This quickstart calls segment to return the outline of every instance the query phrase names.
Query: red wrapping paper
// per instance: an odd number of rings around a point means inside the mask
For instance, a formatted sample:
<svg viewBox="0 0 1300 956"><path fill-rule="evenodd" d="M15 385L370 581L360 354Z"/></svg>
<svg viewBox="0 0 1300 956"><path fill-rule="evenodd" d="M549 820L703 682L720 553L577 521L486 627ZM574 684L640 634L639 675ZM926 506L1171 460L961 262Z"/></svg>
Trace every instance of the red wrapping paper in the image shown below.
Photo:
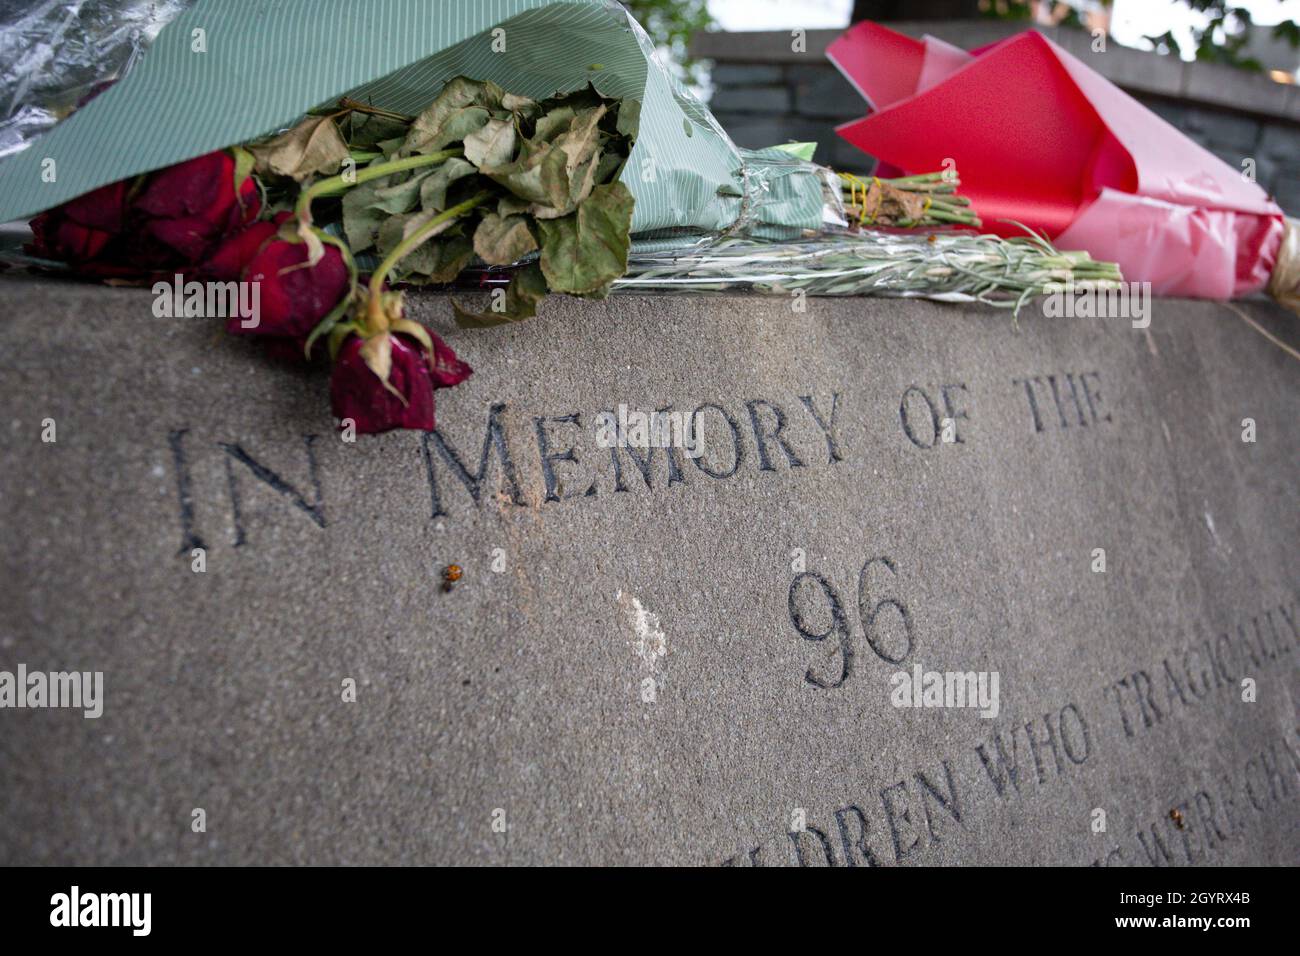
<svg viewBox="0 0 1300 956"><path fill-rule="evenodd" d="M1011 219L1046 233L1062 248L1087 250L1093 257L1118 262L1127 280L1151 282L1155 294L1225 299L1260 291L1268 283L1285 231L1283 212L1258 186L1039 33L1029 31L969 53L930 37L918 41L865 21L852 27L830 45L826 54L864 96L874 112L837 130L847 141L903 172L918 173L944 169L954 161L965 194L990 231L1006 236L1021 232Z"/></svg>

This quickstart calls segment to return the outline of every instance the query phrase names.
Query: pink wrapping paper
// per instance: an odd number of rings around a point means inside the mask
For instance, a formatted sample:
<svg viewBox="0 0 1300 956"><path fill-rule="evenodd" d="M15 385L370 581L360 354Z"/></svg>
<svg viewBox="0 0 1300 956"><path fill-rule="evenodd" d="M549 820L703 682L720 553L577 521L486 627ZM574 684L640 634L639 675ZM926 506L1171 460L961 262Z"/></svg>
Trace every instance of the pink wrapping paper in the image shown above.
<svg viewBox="0 0 1300 956"><path fill-rule="evenodd" d="M1258 186L1040 34L1031 30L970 54L933 38L914 40L870 22L856 24L831 44L827 55L874 108L868 117L838 127L843 138L902 172L938 171L954 160L962 187L989 230L1007 236L1020 232L1007 218L1044 232L1062 248L1086 250L1096 258L1119 262L1127 280L1151 282L1154 293L1223 299L1260 291L1268 283L1284 233L1283 211Z"/></svg>

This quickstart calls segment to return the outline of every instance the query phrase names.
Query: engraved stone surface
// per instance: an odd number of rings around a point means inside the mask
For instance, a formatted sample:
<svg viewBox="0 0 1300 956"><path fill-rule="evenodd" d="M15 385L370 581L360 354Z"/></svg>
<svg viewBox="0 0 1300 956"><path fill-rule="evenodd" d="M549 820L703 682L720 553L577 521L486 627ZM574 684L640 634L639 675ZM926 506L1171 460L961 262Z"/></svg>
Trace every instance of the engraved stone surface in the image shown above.
<svg viewBox="0 0 1300 956"><path fill-rule="evenodd" d="M604 303L547 302L539 319L505 330L455 331L444 296L415 295L412 314L438 328L478 372L465 386L438 393L438 431L340 440L328 412L327 375L263 358L255 345L223 337L218 320L154 318L151 293L9 277L0 286L0 671L103 672L102 716L69 709L0 708L0 863L652 863L765 865L1010 863L1159 864L1300 863L1300 687L1300 367L1220 304L1156 299L1147 332L1121 319L1080 319L901 300L809 300L802 314L781 298L614 298ZM597 416L618 409L698 412L702 450L601 447ZM1293 345L1297 327L1269 305L1241 306ZM465 573L444 591L442 568L455 562Z"/></svg>

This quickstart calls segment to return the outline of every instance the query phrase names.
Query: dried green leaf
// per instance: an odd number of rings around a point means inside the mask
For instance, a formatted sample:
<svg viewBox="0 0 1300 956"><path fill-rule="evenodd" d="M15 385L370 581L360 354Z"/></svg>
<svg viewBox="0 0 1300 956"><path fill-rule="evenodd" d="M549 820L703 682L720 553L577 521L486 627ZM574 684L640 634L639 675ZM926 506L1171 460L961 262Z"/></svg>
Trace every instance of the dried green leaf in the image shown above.
<svg viewBox="0 0 1300 956"><path fill-rule="evenodd" d="M596 107L578 112L568 130L556 138L554 142L555 146L563 150L567 158L567 168L571 172L590 158L595 152L599 144L599 133L598 124L607 111L607 107L602 104Z"/></svg>
<svg viewBox="0 0 1300 956"><path fill-rule="evenodd" d="M484 107L470 106L452 113L436 135L432 137L419 148L411 151L419 153L437 152L456 142L462 141L483 127L490 119L490 114Z"/></svg>
<svg viewBox="0 0 1300 956"><path fill-rule="evenodd" d="M470 105L483 105L483 84L477 81L469 80L461 75L446 82L432 102L414 119L410 132L413 134L418 132L428 135L436 132L452 112Z"/></svg>
<svg viewBox="0 0 1300 956"><path fill-rule="evenodd" d="M344 194L342 203L344 231L352 248L359 253L376 245L380 228L393 216L404 216L419 207L423 211L439 212L446 208L446 192L451 183L475 172L473 165L461 159L453 157L443 163L408 173L401 173L354 187ZM389 236L394 235L395 227L390 227Z"/></svg>
<svg viewBox="0 0 1300 956"><path fill-rule="evenodd" d="M532 204L528 201L515 196L510 193L501 197L498 201L497 208L497 212L500 216L504 217L521 213L527 212Z"/></svg>
<svg viewBox="0 0 1300 956"><path fill-rule="evenodd" d="M527 217L520 215L503 217L492 211L481 220L474 234L474 250L481 259L492 265L510 265L537 248L537 243L528 226Z"/></svg>
<svg viewBox="0 0 1300 956"><path fill-rule="evenodd" d="M638 134L641 109L641 101L625 97L617 106L617 116L616 129L619 134L630 139L634 140Z"/></svg>
<svg viewBox="0 0 1300 956"><path fill-rule="evenodd" d="M538 263L534 262L514 274L507 288L503 301L503 311L498 312L493 310L477 313L465 309L453 300L455 319L459 326L469 328L500 325L529 318L535 315L537 305L548 292L547 282Z"/></svg>
<svg viewBox="0 0 1300 956"><path fill-rule="evenodd" d="M389 218L389 213L374 207L375 193L380 186L380 181L358 185L344 195L342 201L342 214L344 231L348 244L356 254L373 247L381 225Z"/></svg>
<svg viewBox="0 0 1300 956"><path fill-rule="evenodd" d="M376 148L380 150L390 159L395 158L396 154L401 150L406 138L405 136L395 138L381 141L376 144Z"/></svg>
<svg viewBox="0 0 1300 956"><path fill-rule="evenodd" d="M490 109L495 110L509 107L504 107L504 100L509 95L501 86L490 80L481 81L480 103ZM470 83L477 82L470 79Z"/></svg>
<svg viewBox="0 0 1300 956"><path fill-rule="evenodd" d="M484 166L495 167L510 162L514 154L516 142L516 129L512 120L490 119L483 127L467 136L464 141L464 150L465 158L476 166Z"/></svg>
<svg viewBox="0 0 1300 956"><path fill-rule="evenodd" d="M621 182L597 186L573 214L558 219L538 220L541 242L540 265L551 290L579 295L595 293L626 272L630 227L635 199Z"/></svg>
<svg viewBox="0 0 1300 956"><path fill-rule="evenodd" d="M388 217L379 228L375 244L380 255L385 257L406 238L425 225L438 214L439 210L422 210L408 215L396 215ZM394 278L401 278L410 273L430 274L438 268L438 256L433 239L457 224L456 220L450 219L438 225L426 239L400 259L394 267Z"/></svg>
<svg viewBox="0 0 1300 956"><path fill-rule="evenodd" d="M626 153L622 155L612 150L607 150L600 154L594 177L595 183L600 184L612 182L618 178L627 159Z"/></svg>
<svg viewBox="0 0 1300 956"><path fill-rule="evenodd" d="M537 167L539 189L526 193L514 188L515 193L534 199L528 212L540 219L557 219L569 214L586 198L597 183L603 144L610 137L600 129L601 120L608 114L608 106L602 101L593 106L576 110L566 106L555 108L538 122L537 132L527 150L521 148L521 156L534 149L545 158ZM565 157L562 165L549 158L548 153L560 152ZM547 136L554 136L549 145L540 140ZM538 192L542 198L535 198Z"/></svg>
<svg viewBox="0 0 1300 956"><path fill-rule="evenodd" d="M518 197L533 202L548 205L562 205L568 194L568 178L565 169L566 155L548 144L538 151L526 157L521 153L517 160L498 167L482 167L480 172L507 189Z"/></svg>
<svg viewBox="0 0 1300 956"><path fill-rule="evenodd" d="M546 101L547 105L558 107L569 107L576 111L586 109L610 102L598 92L592 84L588 83L586 86L561 94Z"/></svg>
<svg viewBox="0 0 1300 956"><path fill-rule="evenodd" d="M559 211L561 215L573 210L570 201L570 179L566 153L557 146L553 146L539 168L539 181L544 198L537 205L543 207L550 207Z"/></svg>
<svg viewBox="0 0 1300 956"><path fill-rule="evenodd" d="M374 191L373 206L387 213L396 214L409 212L421 202L423 183L435 173L436 167L416 169L409 174L399 174L395 177L386 177L382 186ZM399 178L399 182L391 182L395 178Z"/></svg>
<svg viewBox="0 0 1300 956"><path fill-rule="evenodd" d="M332 175L337 173L343 161L349 157L349 148L333 119L328 116L309 116L292 129L269 140L247 147L255 159L257 172L264 176L290 177L299 182L318 174Z"/></svg>
<svg viewBox="0 0 1300 956"><path fill-rule="evenodd" d="M351 112L343 124L343 130L350 145L355 149L383 148L386 143L395 140L394 150L408 134L411 122L384 116L355 112ZM384 152L392 152L386 148Z"/></svg>
<svg viewBox="0 0 1300 956"><path fill-rule="evenodd" d="M478 172L472 163L457 157L452 157L434 168L431 174L421 182L420 201L424 209L445 210L448 205L446 194L450 186L458 180Z"/></svg>
<svg viewBox="0 0 1300 956"><path fill-rule="evenodd" d="M537 102L529 98L510 93L506 93L500 101L503 108L521 116L528 117L536 115L540 108Z"/></svg>
<svg viewBox="0 0 1300 956"><path fill-rule="evenodd" d="M571 214L590 193L596 182L596 164L597 156L593 156L584 164L570 173L566 165L558 163L543 164L541 181L547 200L543 202L530 204L528 212L538 219L555 219Z"/></svg>
<svg viewBox="0 0 1300 956"><path fill-rule="evenodd" d="M529 139L534 143L548 143L569 129L575 116L575 110L570 107L557 107L540 117L535 124L534 135Z"/></svg>
<svg viewBox="0 0 1300 956"><path fill-rule="evenodd" d="M494 84L471 80L461 76L448 81L435 99L413 122L401 150L403 155L434 152L454 142L461 141L481 128L489 121L492 109L499 108L503 91Z"/></svg>
<svg viewBox="0 0 1300 956"><path fill-rule="evenodd" d="M561 168L557 170L550 167L544 169L543 184L548 187L547 192L551 203L533 203L528 206L528 213L538 219L555 219L571 214L590 193L596 182L596 157L592 157L571 176Z"/></svg>
<svg viewBox="0 0 1300 956"><path fill-rule="evenodd" d="M571 205L575 206L584 201L596 185L598 165L601 155L597 153L586 160L586 162L571 173L569 183L569 201Z"/></svg>
<svg viewBox="0 0 1300 956"><path fill-rule="evenodd" d="M467 267L474 256L473 244L468 237L461 235L441 236L437 241L426 245L432 253L432 265L424 274L426 281L433 283L450 283Z"/></svg>

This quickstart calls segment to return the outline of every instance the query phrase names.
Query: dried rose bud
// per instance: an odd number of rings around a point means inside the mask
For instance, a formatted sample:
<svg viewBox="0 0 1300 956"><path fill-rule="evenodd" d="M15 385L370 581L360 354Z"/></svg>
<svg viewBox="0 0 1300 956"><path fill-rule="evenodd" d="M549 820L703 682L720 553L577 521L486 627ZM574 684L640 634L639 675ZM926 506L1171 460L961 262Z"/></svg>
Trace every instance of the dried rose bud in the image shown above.
<svg viewBox="0 0 1300 956"><path fill-rule="evenodd" d="M309 249L307 243L287 240L283 236L270 239L243 268L243 280L259 283L259 321L255 327L247 328L236 318L227 323L229 333L306 338L319 322L333 310L351 289L351 275L342 251L334 245L324 244L322 258L314 265L308 265Z"/></svg>
<svg viewBox="0 0 1300 956"><path fill-rule="evenodd" d="M366 340L355 334L346 339L336 357L331 383L331 397L334 416L340 420L353 419L358 433L378 433L397 428L432 430L435 426L434 389L457 384L473 372L438 336L423 329L429 339L435 358L431 358L429 348L413 335L402 332L382 332Z"/></svg>
<svg viewBox="0 0 1300 956"><path fill-rule="evenodd" d="M133 210L143 215L142 234L176 260L191 264L201 261L221 239L256 218L261 206L256 180L246 174L238 183L236 163L232 154L222 149L164 169L152 176L137 200L132 204Z"/></svg>
<svg viewBox="0 0 1300 956"><path fill-rule="evenodd" d="M82 268L92 265L104 257L108 246L124 229L126 225L128 182L118 182L102 187L37 216L30 223L34 238L28 249L33 255L69 263Z"/></svg>
<svg viewBox="0 0 1300 956"><path fill-rule="evenodd" d="M192 266L210 254L221 240L255 218L262 204L255 179L245 174L241 180L233 155L220 150L162 170L144 178L137 195L134 179L106 185L35 217L30 224L35 238L29 249L35 255L66 262L87 275L135 278Z"/></svg>
<svg viewBox="0 0 1300 956"><path fill-rule="evenodd" d="M334 416L341 420L354 420L357 433L380 433L396 428L431 430L435 427L433 385L430 376L427 356L419 343L400 334L381 333L374 339L387 339L390 359L386 383L372 368L363 351L369 341L353 334L346 340L336 357L331 380L331 399Z"/></svg>
<svg viewBox="0 0 1300 956"><path fill-rule="evenodd" d="M217 280L228 281L241 279L247 266L276 234L279 224L290 215L282 212L274 221L266 220L251 223L224 239L201 267L202 273Z"/></svg>

